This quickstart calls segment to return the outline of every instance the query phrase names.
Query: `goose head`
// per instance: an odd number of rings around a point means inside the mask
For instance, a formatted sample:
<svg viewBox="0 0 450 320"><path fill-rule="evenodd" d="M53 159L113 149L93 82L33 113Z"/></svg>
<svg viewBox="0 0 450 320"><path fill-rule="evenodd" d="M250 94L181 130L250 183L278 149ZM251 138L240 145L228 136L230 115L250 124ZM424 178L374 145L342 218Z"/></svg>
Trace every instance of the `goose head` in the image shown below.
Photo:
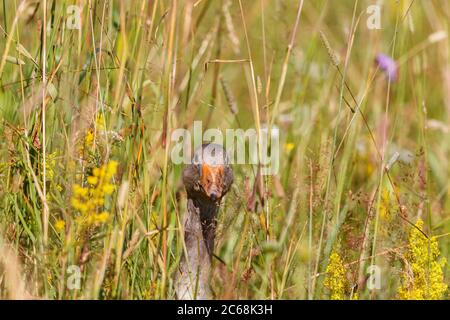
<svg viewBox="0 0 450 320"><path fill-rule="evenodd" d="M233 182L233 174L228 155L222 146L210 143L204 144L196 150L190 164L186 166L183 172L183 182L189 197L205 202L214 203L219 204L224 195L228 192Z"/></svg>

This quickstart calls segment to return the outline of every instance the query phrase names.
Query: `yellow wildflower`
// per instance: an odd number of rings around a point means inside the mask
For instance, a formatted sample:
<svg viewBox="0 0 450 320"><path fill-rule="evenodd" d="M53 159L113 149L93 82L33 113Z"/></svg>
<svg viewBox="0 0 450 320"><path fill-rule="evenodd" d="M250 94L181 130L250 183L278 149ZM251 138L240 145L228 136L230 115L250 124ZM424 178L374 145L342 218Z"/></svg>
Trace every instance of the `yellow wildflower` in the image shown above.
<svg viewBox="0 0 450 320"><path fill-rule="evenodd" d="M290 142L289 143L285 143L284 148L285 149L287 153L289 153L294 149L295 145L294 143Z"/></svg>
<svg viewBox="0 0 450 320"><path fill-rule="evenodd" d="M109 213L104 210L105 197L111 195L115 190L115 186L111 181L117 170L118 163L115 161L110 161L110 162L98 168L94 168L92 172L92 176L87 177L88 187L82 187L77 184L73 185L73 195L71 199L71 206L78 211L79 215L75 220L80 227L106 223L109 217Z"/></svg>
<svg viewBox="0 0 450 320"><path fill-rule="evenodd" d="M114 185L110 184L105 184L103 187L103 191L104 193L109 195L112 194L115 188L114 189Z"/></svg>
<svg viewBox="0 0 450 320"><path fill-rule="evenodd" d="M85 136L85 145L87 146L91 146L93 144L94 138L94 134L92 130L90 130L92 129L88 130Z"/></svg>
<svg viewBox="0 0 450 320"><path fill-rule="evenodd" d="M55 175L54 170L56 166L56 162L57 152L53 152L46 155L46 161L45 165L46 169L46 179L47 181L51 181L53 180Z"/></svg>
<svg viewBox="0 0 450 320"><path fill-rule="evenodd" d="M409 249L407 255L409 266L408 270L404 273L402 286L399 288L398 292L401 299L410 300L431 300L442 299L448 287L444 280L443 269L447 260L443 257L438 260L440 253L436 236L428 239L419 231L423 226L423 222L420 218L416 224L416 228L412 228L409 237Z"/></svg>
<svg viewBox="0 0 450 320"><path fill-rule="evenodd" d="M115 161L110 161L107 165L106 169L106 173L105 174L107 178L111 178L117 171L117 169L118 163Z"/></svg>
<svg viewBox="0 0 450 320"><path fill-rule="evenodd" d="M87 178L87 182L91 185L96 185L98 181L98 178L95 176L90 176Z"/></svg>
<svg viewBox="0 0 450 320"><path fill-rule="evenodd" d="M49 191L58 191L60 192L62 191L62 187L58 184L55 178L55 169L57 165L57 161L58 153L56 150L55 152L49 153L46 156L45 166L46 172L46 180L48 183L49 187ZM51 201L52 199L52 193L50 192L47 196L47 200Z"/></svg>
<svg viewBox="0 0 450 320"><path fill-rule="evenodd" d="M97 115L95 124L97 128L97 130L105 130L104 127L104 119L102 113L98 113L98 115Z"/></svg>
<svg viewBox="0 0 450 320"><path fill-rule="evenodd" d="M93 176L98 177L101 175L101 169L99 168L94 168L93 171Z"/></svg>
<svg viewBox="0 0 450 320"><path fill-rule="evenodd" d="M55 226L55 229L59 232L63 231L65 228L65 221L64 221L60 219L58 220L57 220L54 226Z"/></svg>
<svg viewBox="0 0 450 320"><path fill-rule="evenodd" d="M330 300L345 300L345 291L347 284L346 275L346 271L342 261L338 253L333 252L330 257L329 263L326 270L327 275L323 285L330 291Z"/></svg>
<svg viewBox="0 0 450 320"><path fill-rule="evenodd" d="M96 215L95 218L96 222L99 223L104 223L108 220L109 216L109 213L105 211L104 211L101 213Z"/></svg>
<svg viewBox="0 0 450 320"><path fill-rule="evenodd" d="M76 185L73 185L73 191L75 195L82 197L86 197L88 194L89 190L78 185L78 184L74 184Z"/></svg>

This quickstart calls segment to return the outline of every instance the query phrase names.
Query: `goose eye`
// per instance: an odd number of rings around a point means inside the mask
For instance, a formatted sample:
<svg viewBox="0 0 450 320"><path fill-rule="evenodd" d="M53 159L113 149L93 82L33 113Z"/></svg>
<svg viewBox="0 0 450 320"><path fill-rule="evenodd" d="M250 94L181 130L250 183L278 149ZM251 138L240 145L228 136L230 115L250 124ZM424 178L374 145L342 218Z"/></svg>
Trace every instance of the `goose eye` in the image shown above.
<svg viewBox="0 0 450 320"><path fill-rule="evenodd" d="M199 155L197 154L195 154L193 159L192 160L192 164L196 165L200 165L201 163L200 158L199 160Z"/></svg>

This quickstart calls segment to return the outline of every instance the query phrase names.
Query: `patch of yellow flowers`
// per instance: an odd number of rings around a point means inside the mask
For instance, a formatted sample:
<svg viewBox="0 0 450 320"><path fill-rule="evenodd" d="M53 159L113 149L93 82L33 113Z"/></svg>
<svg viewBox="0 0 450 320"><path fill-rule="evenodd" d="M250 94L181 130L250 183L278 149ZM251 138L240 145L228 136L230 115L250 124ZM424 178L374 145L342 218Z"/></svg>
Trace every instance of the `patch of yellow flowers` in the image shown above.
<svg viewBox="0 0 450 320"><path fill-rule="evenodd" d="M330 300L345 300L345 292L347 284L346 274L346 270L344 266L341 258L337 252L333 252L330 257L329 263L326 269L326 278L324 282L324 286L330 291Z"/></svg>
<svg viewBox="0 0 450 320"><path fill-rule="evenodd" d="M448 287L444 280L443 269L447 260L443 257L438 259L440 252L436 236L428 239L417 229L422 230L423 222L420 218L415 225L419 229L413 228L410 233L409 238L409 248L407 256L409 267L403 278L403 285L399 288L398 292L401 299L410 300L431 300L442 299Z"/></svg>
<svg viewBox="0 0 450 320"><path fill-rule="evenodd" d="M83 187L77 184L73 185L73 195L71 199L71 206L78 211L79 215L76 219L77 224L80 226L87 226L98 225L106 222L109 217L109 212L104 209L105 197L110 195L114 192L115 188L114 184L111 181L117 170L118 163L115 161L110 161L110 162L98 168L94 168L91 176L87 177L87 186Z"/></svg>
<svg viewBox="0 0 450 320"><path fill-rule="evenodd" d="M51 190L52 191L62 192L62 187L56 182L55 175L55 170L57 166L57 162L58 152L54 152L46 155L46 160L45 164L46 172L46 182L49 183L49 186ZM47 200L51 201L52 197L50 193L47 196Z"/></svg>

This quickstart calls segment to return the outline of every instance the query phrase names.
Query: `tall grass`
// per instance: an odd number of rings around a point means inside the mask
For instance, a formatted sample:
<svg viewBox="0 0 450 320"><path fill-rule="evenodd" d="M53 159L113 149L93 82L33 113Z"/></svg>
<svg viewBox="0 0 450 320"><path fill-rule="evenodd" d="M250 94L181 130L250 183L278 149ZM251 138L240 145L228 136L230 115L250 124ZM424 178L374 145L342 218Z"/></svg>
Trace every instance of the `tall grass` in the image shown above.
<svg viewBox="0 0 450 320"><path fill-rule="evenodd" d="M181 179L182 166L171 163L171 130L178 128L192 129L193 120L203 120L203 128L280 128L280 171L274 176L262 176L256 165L234 165L235 181L220 210L211 283L215 298L262 299L329 299L331 290L323 285L332 251L340 254L346 273L345 298L376 299L397 299L402 276L408 273L408 235L419 218L425 221L424 237L437 236L442 257L449 257L450 210L449 173L450 67L448 38L450 5L442 1L381 1L381 29L369 29L366 23L370 1L259 1L237 0L139 1L73 0L61 1L3 0L0 9L0 115L0 294L0 298L70 299L174 299L172 278L184 249L182 218L187 206ZM72 201L85 190L94 190L98 170L117 161L118 167L110 182L114 189L100 194L101 202L84 211ZM375 61L377 53L389 54L399 65L398 81L390 83ZM368 266L375 264L381 268L382 289L370 290L366 284ZM81 28L69 28L74 14L72 5L80 6ZM74 272L71 265L80 269L80 287L73 289ZM450 274L447 267L443 268L447 284Z"/></svg>

